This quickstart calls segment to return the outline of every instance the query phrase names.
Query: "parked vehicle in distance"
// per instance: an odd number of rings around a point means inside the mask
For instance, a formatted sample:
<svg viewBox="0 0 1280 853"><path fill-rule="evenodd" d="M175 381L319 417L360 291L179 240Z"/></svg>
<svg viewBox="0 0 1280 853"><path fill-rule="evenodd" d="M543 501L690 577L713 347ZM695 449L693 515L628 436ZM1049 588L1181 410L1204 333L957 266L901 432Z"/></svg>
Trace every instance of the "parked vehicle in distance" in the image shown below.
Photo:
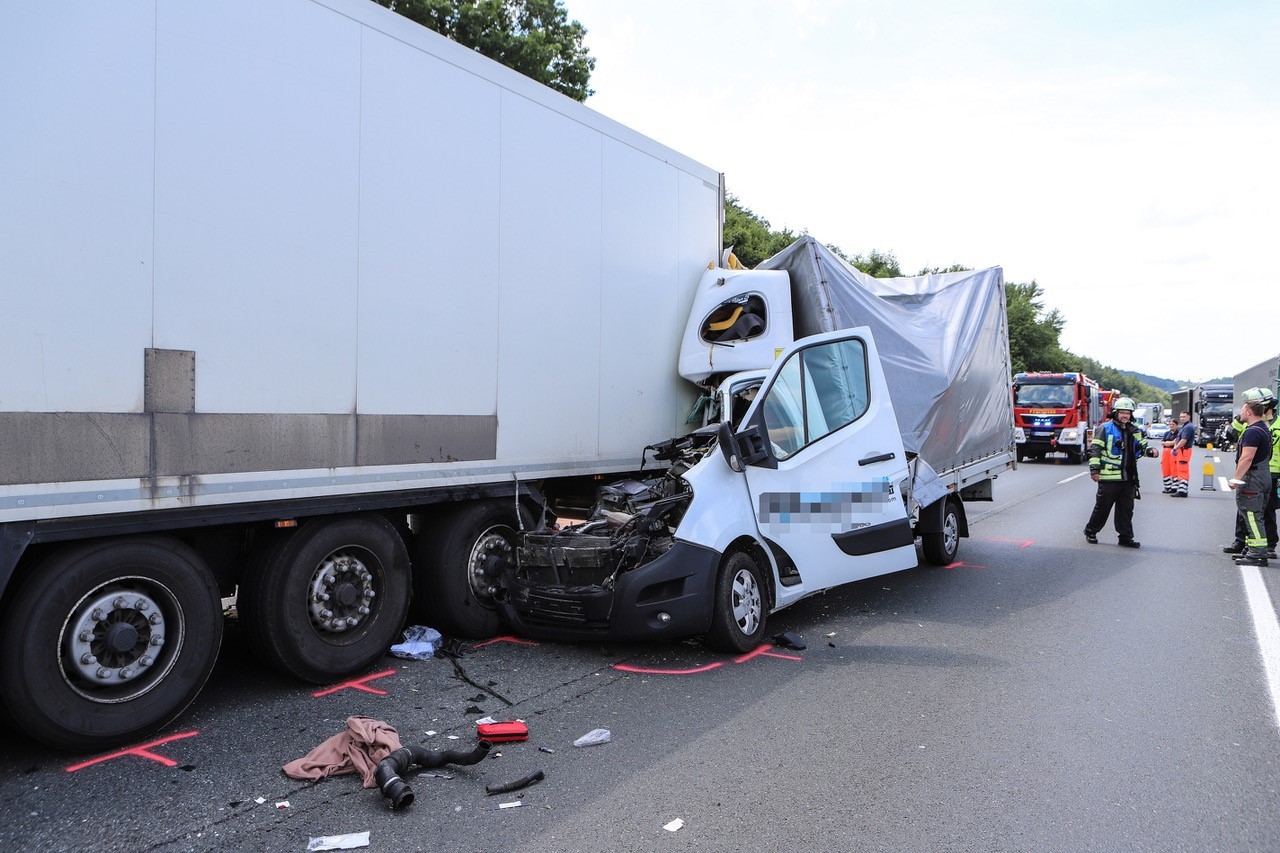
<svg viewBox="0 0 1280 853"><path fill-rule="evenodd" d="M1169 433L1169 429L1168 425L1162 422L1157 422L1147 426L1145 432L1147 439L1151 441L1163 441Z"/></svg>

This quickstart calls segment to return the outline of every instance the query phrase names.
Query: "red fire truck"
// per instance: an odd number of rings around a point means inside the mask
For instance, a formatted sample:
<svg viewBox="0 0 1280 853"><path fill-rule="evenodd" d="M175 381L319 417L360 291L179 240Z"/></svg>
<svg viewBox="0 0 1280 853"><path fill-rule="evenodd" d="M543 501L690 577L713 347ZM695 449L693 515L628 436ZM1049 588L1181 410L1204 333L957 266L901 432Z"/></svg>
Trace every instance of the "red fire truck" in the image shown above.
<svg viewBox="0 0 1280 853"><path fill-rule="evenodd" d="M1017 373L1013 378L1014 423L1017 459L1041 458L1050 453L1065 453L1070 463L1079 464L1087 458L1092 428L1105 417L1119 392L1102 390L1095 381L1078 372L1052 373Z"/></svg>

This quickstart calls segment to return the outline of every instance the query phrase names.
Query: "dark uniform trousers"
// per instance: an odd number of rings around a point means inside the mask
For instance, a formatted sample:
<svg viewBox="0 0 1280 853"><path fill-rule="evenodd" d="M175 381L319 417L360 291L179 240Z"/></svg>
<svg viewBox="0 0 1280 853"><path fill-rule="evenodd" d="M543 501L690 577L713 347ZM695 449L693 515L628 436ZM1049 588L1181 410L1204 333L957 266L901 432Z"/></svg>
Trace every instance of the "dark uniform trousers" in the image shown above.
<svg viewBox="0 0 1280 853"><path fill-rule="evenodd" d="M1085 529L1090 535L1096 535L1106 524L1113 507L1115 511L1114 525L1120 540L1125 541L1132 540L1134 536L1132 521L1133 517L1136 485L1131 481L1100 480L1094 508Z"/></svg>

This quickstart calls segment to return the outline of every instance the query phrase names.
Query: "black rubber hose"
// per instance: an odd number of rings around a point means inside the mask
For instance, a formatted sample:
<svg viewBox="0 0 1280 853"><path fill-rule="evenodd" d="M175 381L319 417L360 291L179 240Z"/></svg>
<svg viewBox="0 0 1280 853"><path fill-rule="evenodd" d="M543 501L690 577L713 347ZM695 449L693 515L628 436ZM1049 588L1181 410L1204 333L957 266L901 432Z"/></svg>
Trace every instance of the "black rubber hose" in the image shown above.
<svg viewBox="0 0 1280 853"><path fill-rule="evenodd" d="M442 766L446 764L471 765L483 760L491 747L491 742L480 740L472 750L431 750L419 745L412 745L396 750L381 761L375 771L375 780L383 796L389 799L391 808L398 809L411 804L415 798L407 783L400 778L400 774L405 773L412 767L431 768Z"/></svg>
<svg viewBox="0 0 1280 853"><path fill-rule="evenodd" d="M542 780L545 778L543 770L538 770L520 779L506 784L486 786L486 793L490 795L506 793L519 790Z"/></svg>

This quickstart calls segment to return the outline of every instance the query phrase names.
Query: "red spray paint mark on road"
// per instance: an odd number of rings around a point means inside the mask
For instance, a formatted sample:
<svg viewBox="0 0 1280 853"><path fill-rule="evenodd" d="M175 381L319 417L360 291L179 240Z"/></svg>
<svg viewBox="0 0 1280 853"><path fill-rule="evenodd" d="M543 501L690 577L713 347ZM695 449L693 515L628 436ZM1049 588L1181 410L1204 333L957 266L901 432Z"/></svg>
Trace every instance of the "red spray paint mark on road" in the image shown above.
<svg viewBox="0 0 1280 853"><path fill-rule="evenodd" d="M611 665L615 669L626 672L646 674L679 675L690 675L710 671L723 666L724 661L717 661L700 667L684 669L643 668L621 663ZM803 657L779 653L773 650L775 646L764 644L752 651L733 660L735 664L741 664L760 656L764 656L795 661L802 661Z"/></svg>
<svg viewBox="0 0 1280 853"><path fill-rule="evenodd" d="M506 642L515 644L535 646L540 645L537 642L518 638L511 636L501 636L479 643L473 645L474 650L491 644L501 642Z"/></svg>
<svg viewBox="0 0 1280 853"><path fill-rule="evenodd" d="M941 568L949 569L965 567L984 569L988 567L985 566L969 564L962 561L958 561Z"/></svg>
<svg viewBox="0 0 1280 853"><path fill-rule="evenodd" d="M350 688L378 695L387 695L386 691L366 686L365 682L390 675L395 674L396 670L390 669L350 681L341 683L317 692L313 693L313 697L319 697L334 693L341 690Z"/></svg>
<svg viewBox="0 0 1280 853"><path fill-rule="evenodd" d="M1018 543L1020 548L1026 548L1033 544L1033 540L1021 540L987 537L987 541L996 541Z"/></svg>
<svg viewBox="0 0 1280 853"><path fill-rule="evenodd" d="M802 657L791 655L783 654L771 651L774 647L769 644L763 644L753 651L735 659L735 663L740 664L758 656L765 656L796 661L801 661Z"/></svg>
<svg viewBox="0 0 1280 853"><path fill-rule="evenodd" d="M150 751L150 747L158 746L173 741L199 735L197 730L178 734L93 759L82 763L67 767L65 772L74 772L87 767L128 755L133 755L155 761L167 767L177 766L177 761Z"/></svg>
<svg viewBox="0 0 1280 853"><path fill-rule="evenodd" d="M700 673L715 669L723 665L723 662L718 661L704 666L688 669L661 669L636 667L626 664L614 664L613 668L621 671L634 673L649 674L684 675Z"/></svg>

